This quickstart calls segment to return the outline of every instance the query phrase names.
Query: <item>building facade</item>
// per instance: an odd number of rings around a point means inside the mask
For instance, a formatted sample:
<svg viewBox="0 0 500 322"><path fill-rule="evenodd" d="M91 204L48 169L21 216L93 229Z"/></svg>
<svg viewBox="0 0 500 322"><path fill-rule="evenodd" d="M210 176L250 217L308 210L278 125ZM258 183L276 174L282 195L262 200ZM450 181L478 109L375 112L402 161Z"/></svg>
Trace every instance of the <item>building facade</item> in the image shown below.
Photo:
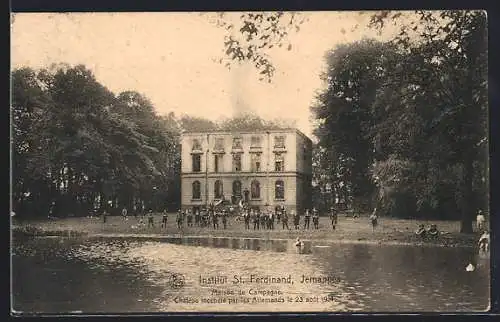
<svg viewBox="0 0 500 322"><path fill-rule="evenodd" d="M288 209L302 212L306 208L311 208L312 186L312 141L296 129L262 131L252 132L195 132L183 133L181 137L181 188L182 208L198 209L212 202L216 203L222 199L226 203L237 205L242 201L254 208L274 207L282 204Z"/></svg>

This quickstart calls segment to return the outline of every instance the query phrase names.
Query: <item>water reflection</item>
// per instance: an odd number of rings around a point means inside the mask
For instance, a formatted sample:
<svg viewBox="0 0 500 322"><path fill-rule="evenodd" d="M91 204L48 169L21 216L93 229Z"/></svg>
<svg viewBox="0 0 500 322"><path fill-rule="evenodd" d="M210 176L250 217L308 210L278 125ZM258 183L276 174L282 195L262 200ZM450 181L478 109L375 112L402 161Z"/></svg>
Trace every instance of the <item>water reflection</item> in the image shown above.
<svg viewBox="0 0 500 322"><path fill-rule="evenodd" d="M419 247L349 244L320 244L304 240L303 247L297 247L294 240L278 240L245 238L182 237L145 240L137 239L35 239L13 244L13 266L14 307L20 311L63 312L79 310L86 312L209 311L456 311L486 310L489 300L489 268L484 262L472 273L464 270L472 255L470 250L457 248ZM190 303L190 299L213 298L214 291L235 294L240 291L248 298L254 298L249 293L257 289L271 290L283 294L275 298L290 297L293 301L281 303ZM249 280L251 274L256 277L293 275L294 284L276 284L234 283L235 275ZM227 276L228 283L217 285L200 285L200 276ZM312 279L322 276L332 278L328 283L301 283L304 278ZM186 279L183 288L172 288L173 277L180 275Z"/></svg>

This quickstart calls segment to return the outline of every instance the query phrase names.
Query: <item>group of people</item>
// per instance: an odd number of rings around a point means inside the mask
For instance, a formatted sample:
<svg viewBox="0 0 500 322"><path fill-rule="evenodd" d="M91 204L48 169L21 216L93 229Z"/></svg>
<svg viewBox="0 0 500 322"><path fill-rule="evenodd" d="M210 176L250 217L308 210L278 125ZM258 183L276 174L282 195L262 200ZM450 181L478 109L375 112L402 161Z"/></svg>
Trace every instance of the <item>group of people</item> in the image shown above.
<svg viewBox="0 0 500 322"><path fill-rule="evenodd" d="M229 212L225 209L217 210L211 207L207 210L202 209L201 211L197 210L193 212L191 209L183 210L179 209L176 216L176 222L178 230L184 228L184 223L185 221L188 227L212 227L215 229L220 229L219 222L222 222L222 228L226 230L228 226Z"/></svg>
<svg viewBox="0 0 500 322"><path fill-rule="evenodd" d="M438 237L440 233L438 229L436 224L431 224L427 229L424 224L420 224L419 227L415 233L418 237L422 239L431 238L436 238Z"/></svg>
<svg viewBox="0 0 500 322"><path fill-rule="evenodd" d="M291 210L290 214L284 206L276 208L274 211L262 211L259 209L244 209L241 217L245 225L245 229L250 230L252 225L254 230L258 230L263 229L274 230L277 225L281 224L283 230L290 230L289 221L292 220L294 229L296 230L300 229L301 217L298 212ZM303 223L303 229L310 229L310 223L312 219L314 229L319 229L319 213L317 209L313 208L312 213L309 209L305 209ZM338 218L336 210L332 207L330 210L330 218L333 230L335 230L337 224Z"/></svg>
<svg viewBox="0 0 500 322"><path fill-rule="evenodd" d="M295 230L304 229L311 229L311 219L313 229L318 230L320 220L319 211L315 208L311 210L305 209L304 213L301 217L300 213L293 210L288 211L285 206L279 206L272 210L251 209L250 207L244 207L238 216L236 216L236 221L243 221L246 230L273 230L281 225L283 230L291 230L290 223ZM222 228L227 229L231 215L227 209L218 209L211 204L207 208L195 209L178 210L175 220L177 228L181 229L185 227L212 227L216 229ZM139 217L138 226L155 227L154 218L152 208L145 212L138 213L134 211L134 218ZM329 219L332 229L335 230L338 222L338 214L335 208L331 207L329 213ZM168 221L168 215L165 209L162 214L161 224L161 228L166 228ZM121 212L123 219L128 220L129 212L125 206ZM102 215L103 223L107 222L108 213L105 210Z"/></svg>

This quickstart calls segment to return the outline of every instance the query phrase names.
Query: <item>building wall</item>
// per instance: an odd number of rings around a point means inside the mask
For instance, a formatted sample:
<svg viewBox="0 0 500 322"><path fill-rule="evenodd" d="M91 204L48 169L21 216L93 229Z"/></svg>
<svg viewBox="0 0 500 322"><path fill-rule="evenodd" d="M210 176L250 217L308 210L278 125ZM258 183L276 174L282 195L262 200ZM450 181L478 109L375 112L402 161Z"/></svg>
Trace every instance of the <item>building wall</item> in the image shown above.
<svg viewBox="0 0 500 322"><path fill-rule="evenodd" d="M242 185L242 196L245 188L251 191L251 181L256 179L260 182L261 196L259 200L250 200L250 205L262 207L267 204L271 206L284 205L289 209L293 210L297 208L301 211L306 207L309 196L305 195L311 190L306 187L311 184L310 180L312 169L310 155L311 144L309 139L293 129L284 131L277 131L250 133L227 133L222 132L206 133L185 133L181 139L181 155L182 159L181 170L181 179L182 203L183 207L188 207L205 204L214 200L214 186L216 180L222 180L224 196L227 200L231 199L233 180L239 180ZM274 137L278 135L285 136L285 147L284 151L285 168L283 172L275 172ZM258 150L261 154L261 172L251 172L251 151L256 150L251 147L252 136L261 136L261 146ZM233 172L232 151L233 137L242 137L242 172ZM201 146L201 172L193 173L192 168L192 149L193 139L198 139ZM224 138L224 153L218 174L214 172L214 147L217 138ZM279 179L283 180L285 185L285 200L275 200L275 182ZM192 200L192 184L197 179L201 184L201 200ZM208 176L208 199L205 195L205 188Z"/></svg>

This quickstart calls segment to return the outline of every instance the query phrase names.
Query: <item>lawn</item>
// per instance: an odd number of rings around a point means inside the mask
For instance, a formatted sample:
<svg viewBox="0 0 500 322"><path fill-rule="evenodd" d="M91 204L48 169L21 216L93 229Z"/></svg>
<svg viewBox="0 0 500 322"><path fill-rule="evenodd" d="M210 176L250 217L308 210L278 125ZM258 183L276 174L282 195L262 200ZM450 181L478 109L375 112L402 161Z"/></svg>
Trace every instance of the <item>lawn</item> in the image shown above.
<svg viewBox="0 0 500 322"><path fill-rule="evenodd" d="M380 218L378 227L373 231L367 216L356 218L340 216L335 232L331 227L328 218L324 217L320 218L319 230L314 230L311 221L311 229L307 230L303 229L303 221L299 230L293 229L291 221L289 225L292 230L284 230L281 225L275 224L275 230L253 230L253 224L249 230L245 230L243 222L230 217L227 229L223 230L221 220L219 220L219 230L212 227L187 227L185 222L183 229L178 229L175 222L175 214L170 213L166 229L161 227L161 215L154 215L154 227L148 227L146 217L144 221L145 225L139 225L139 218L129 217L125 219L120 216L109 216L104 224L102 218L75 217L71 218L19 221L14 219L12 227L16 230L25 230L28 226L31 230L60 234L68 231L101 236L202 236L225 237L292 239L299 237L303 240L323 240L343 242L351 242L413 244L436 244L444 246L474 246L479 237L477 233L471 234L459 234L460 221L430 221L384 218ZM423 242L415 236L415 231L421 223L427 226L431 223L436 224L441 233L439 240Z"/></svg>

